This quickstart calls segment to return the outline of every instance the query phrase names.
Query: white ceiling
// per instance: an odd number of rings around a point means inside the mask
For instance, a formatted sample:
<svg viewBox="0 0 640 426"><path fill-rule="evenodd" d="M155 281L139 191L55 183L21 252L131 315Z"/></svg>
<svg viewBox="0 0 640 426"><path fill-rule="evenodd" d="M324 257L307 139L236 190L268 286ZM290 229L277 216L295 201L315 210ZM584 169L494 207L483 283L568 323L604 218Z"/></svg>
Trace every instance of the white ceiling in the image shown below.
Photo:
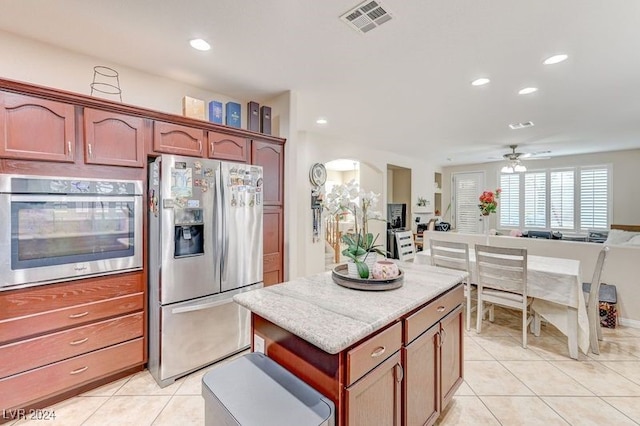
<svg viewBox="0 0 640 426"><path fill-rule="evenodd" d="M285 0L110 0L3 1L0 17L0 29L135 68L171 78L233 97L262 101L290 89L298 94L300 130L315 132L365 146L431 159L442 165L488 161L510 151L506 146L517 143L523 152L551 151L551 156L640 148L640 0L384 0L382 4L394 19L367 34L359 34L339 20L339 16L360 2L344 0L301 1ZM196 52L186 43L193 37L203 37L214 46L210 52ZM550 67L542 64L544 58L560 52L570 55L567 61ZM508 124L533 120L535 127L511 131ZM472 87L469 82L484 75L492 79L488 86ZM540 91L525 97L516 93L525 86L537 86ZM326 117L330 123L321 127L314 123L317 117Z"/></svg>

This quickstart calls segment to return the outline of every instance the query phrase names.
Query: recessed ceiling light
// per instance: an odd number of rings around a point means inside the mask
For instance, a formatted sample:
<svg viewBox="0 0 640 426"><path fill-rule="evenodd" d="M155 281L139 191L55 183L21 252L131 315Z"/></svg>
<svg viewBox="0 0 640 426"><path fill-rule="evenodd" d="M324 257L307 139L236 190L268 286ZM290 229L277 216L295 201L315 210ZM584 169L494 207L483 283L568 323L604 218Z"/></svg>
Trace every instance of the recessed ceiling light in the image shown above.
<svg viewBox="0 0 640 426"><path fill-rule="evenodd" d="M524 95L533 93L539 90L537 89L539 88L531 87L527 87L522 89L518 92L520 95Z"/></svg>
<svg viewBox="0 0 640 426"><path fill-rule="evenodd" d="M557 54L546 59L542 62L546 65L556 64L561 62L567 59L569 55L565 54Z"/></svg>
<svg viewBox="0 0 640 426"><path fill-rule="evenodd" d="M481 86L489 83L490 81L490 79L486 78L479 78L475 80L470 83L474 86Z"/></svg>
<svg viewBox="0 0 640 426"><path fill-rule="evenodd" d="M191 46L192 47L197 50L203 51L207 51L211 49L211 47L209 43L202 39L197 38L199 39L193 39L189 42Z"/></svg>
<svg viewBox="0 0 640 426"><path fill-rule="evenodd" d="M325 118L321 118L323 117L316 119L316 124L322 125L326 125L328 122L329 121Z"/></svg>

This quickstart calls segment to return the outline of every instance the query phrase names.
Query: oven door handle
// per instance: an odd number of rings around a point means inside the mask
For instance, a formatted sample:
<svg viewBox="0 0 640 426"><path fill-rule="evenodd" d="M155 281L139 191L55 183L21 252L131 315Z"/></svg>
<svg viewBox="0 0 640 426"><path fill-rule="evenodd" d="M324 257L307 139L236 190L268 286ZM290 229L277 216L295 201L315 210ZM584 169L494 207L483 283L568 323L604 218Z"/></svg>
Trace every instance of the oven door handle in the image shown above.
<svg viewBox="0 0 640 426"><path fill-rule="evenodd" d="M55 195L47 194L35 194L31 195L27 194L11 194L11 202L54 202L58 203L69 202L133 202L139 195L118 195L118 196L94 194L76 194L72 195L66 194Z"/></svg>
<svg viewBox="0 0 640 426"><path fill-rule="evenodd" d="M209 309L231 303L235 303L232 298L228 298L230 299L225 299L217 301L206 303L181 307L173 308L171 312L174 314L186 313L191 312Z"/></svg>

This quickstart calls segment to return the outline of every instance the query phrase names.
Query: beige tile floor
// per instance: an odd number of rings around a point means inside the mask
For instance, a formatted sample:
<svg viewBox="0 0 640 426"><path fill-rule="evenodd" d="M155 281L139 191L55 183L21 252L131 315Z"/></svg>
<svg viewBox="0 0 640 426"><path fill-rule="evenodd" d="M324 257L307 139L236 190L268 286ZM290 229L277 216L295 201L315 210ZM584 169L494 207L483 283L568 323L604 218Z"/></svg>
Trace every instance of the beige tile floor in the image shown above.
<svg viewBox="0 0 640 426"><path fill-rule="evenodd" d="M581 355L578 361L569 359L565 337L549 325L543 326L540 338L529 334L529 349L522 349L520 342L521 336L518 313L497 309L495 323L483 325L483 332L479 335L473 330L465 334L465 380L451 403L439 418L438 425L640 425L640 330L620 326L614 330L605 329L600 355ZM211 368L220 364L192 374L163 389L159 388L146 370L50 407L57 414L54 421L31 421L36 425L72 426L77 425L174 425L183 426L204 424L204 401L201 396L201 377ZM29 421L17 421L14 425L27 425Z"/></svg>

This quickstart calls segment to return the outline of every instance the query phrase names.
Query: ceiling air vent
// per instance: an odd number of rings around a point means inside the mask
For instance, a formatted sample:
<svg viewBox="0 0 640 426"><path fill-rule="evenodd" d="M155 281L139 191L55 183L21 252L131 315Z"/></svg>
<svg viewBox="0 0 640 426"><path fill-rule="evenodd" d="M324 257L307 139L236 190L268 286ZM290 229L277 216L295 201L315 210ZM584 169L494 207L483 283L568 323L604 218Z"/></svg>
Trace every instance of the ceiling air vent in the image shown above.
<svg viewBox="0 0 640 426"><path fill-rule="evenodd" d="M348 11L339 18L353 29L361 33L366 33L388 21L393 17L391 15L386 9L381 6L380 2L376 1L366 1Z"/></svg>
<svg viewBox="0 0 640 426"><path fill-rule="evenodd" d="M530 121L526 122L520 123L510 124L509 123L509 127L514 130L521 129L534 126L534 123Z"/></svg>

